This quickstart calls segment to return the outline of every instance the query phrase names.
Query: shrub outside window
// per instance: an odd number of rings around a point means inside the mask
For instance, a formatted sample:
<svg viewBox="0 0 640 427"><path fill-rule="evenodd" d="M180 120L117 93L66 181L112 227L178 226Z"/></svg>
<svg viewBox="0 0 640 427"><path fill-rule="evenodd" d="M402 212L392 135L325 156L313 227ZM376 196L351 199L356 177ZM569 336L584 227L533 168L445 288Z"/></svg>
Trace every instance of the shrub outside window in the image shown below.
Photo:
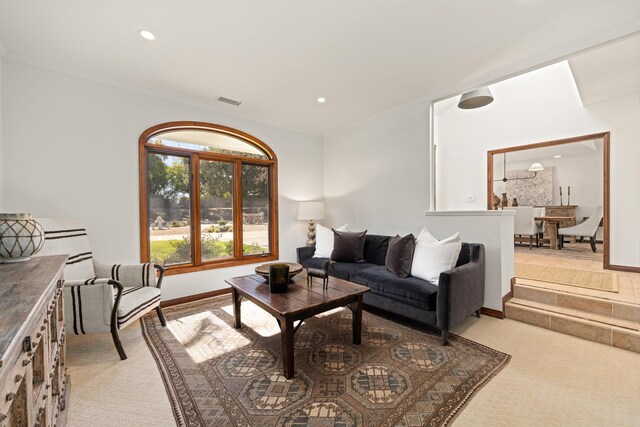
<svg viewBox="0 0 640 427"><path fill-rule="evenodd" d="M140 216L141 260L166 266L168 274L173 274L278 259L277 208L277 159L272 150L257 138L232 128L201 122L171 122L152 127L141 135L139 143L140 165Z"/></svg>

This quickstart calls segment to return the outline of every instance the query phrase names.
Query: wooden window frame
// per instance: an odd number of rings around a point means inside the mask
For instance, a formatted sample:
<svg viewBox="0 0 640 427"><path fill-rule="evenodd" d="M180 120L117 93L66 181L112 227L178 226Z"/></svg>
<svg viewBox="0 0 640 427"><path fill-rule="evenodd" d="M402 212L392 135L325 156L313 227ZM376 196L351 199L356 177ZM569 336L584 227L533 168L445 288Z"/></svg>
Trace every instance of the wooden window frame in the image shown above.
<svg viewBox="0 0 640 427"><path fill-rule="evenodd" d="M277 260L279 256L278 227L278 190L277 157L271 148L258 138L233 128L205 122L179 121L159 124L144 131L139 138L139 151L140 255L141 262L150 262L150 250L148 180L148 154L153 153L190 157L190 216L192 261L188 264L179 264L166 266L166 275L171 275ZM223 161L233 163L233 217L234 257L217 260L201 261L201 223L199 174L200 160ZM236 225L243 225L242 206L242 164L267 166L269 171L269 232L270 250L269 254L243 255L243 228ZM257 148L266 155L268 159L261 159L158 145L147 143L151 138L162 133L181 130L196 130L213 132L231 136Z"/></svg>

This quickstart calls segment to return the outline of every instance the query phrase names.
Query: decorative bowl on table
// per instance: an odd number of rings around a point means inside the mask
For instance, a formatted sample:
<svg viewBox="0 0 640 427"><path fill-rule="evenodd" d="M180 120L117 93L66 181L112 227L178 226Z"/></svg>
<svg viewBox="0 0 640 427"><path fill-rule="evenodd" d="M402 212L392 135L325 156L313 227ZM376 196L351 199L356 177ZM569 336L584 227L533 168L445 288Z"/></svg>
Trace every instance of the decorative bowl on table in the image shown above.
<svg viewBox="0 0 640 427"><path fill-rule="evenodd" d="M269 266L275 264L284 264L289 266L289 281L296 275L303 271L303 266L297 263L283 262L275 262L273 263L269 263L260 265L255 268L255 273L265 278L268 284L269 278Z"/></svg>

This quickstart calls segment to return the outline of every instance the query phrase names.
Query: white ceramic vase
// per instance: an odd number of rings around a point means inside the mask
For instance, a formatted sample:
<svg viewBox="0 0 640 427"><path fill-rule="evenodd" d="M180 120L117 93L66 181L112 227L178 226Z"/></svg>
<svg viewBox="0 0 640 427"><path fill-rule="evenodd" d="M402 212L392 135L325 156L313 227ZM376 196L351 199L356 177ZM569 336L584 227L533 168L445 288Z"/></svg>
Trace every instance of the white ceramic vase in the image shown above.
<svg viewBox="0 0 640 427"><path fill-rule="evenodd" d="M5 213L0 215L0 263L11 263L28 261L32 255L36 254L42 247L44 243L44 231L41 225L31 217L31 213Z"/></svg>

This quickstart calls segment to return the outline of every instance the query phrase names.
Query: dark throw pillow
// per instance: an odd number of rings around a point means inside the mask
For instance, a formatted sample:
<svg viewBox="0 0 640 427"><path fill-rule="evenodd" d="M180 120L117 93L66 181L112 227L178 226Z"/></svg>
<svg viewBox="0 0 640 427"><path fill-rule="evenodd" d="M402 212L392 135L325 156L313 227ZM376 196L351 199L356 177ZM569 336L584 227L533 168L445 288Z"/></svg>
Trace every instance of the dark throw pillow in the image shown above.
<svg viewBox="0 0 640 427"><path fill-rule="evenodd" d="M411 271L412 262L415 246L415 239L412 233L401 238L399 235L390 238L385 263L386 268L400 278L404 278L408 277Z"/></svg>
<svg viewBox="0 0 640 427"><path fill-rule="evenodd" d="M331 256L331 260L339 262L364 262L364 257L363 259L365 238L367 231L359 232L335 231L337 230L332 229L334 234L334 246Z"/></svg>

